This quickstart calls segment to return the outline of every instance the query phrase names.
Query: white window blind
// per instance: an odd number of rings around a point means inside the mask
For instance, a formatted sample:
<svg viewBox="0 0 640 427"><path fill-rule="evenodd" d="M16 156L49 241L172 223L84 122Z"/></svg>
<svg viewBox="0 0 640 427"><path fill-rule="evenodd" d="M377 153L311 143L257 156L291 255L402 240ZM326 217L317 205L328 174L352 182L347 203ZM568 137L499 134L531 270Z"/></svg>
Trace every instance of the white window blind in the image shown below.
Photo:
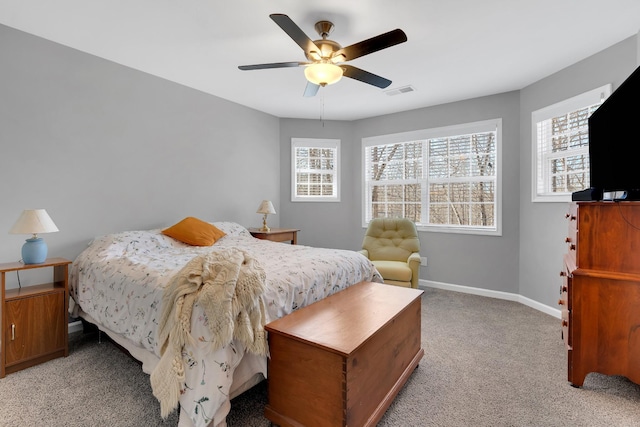
<svg viewBox="0 0 640 427"><path fill-rule="evenodd" d="M291 146L292 150L292 190L292 201L339 201L339 162L340 140L333 139L292 138Z"/></svg>
<svg viewBox="0 0 640 427"><path fill-rule="evenodd" d="M578 191L589 187L590 180L589 173L588 119L591 115L611 93L611 85L606 85L601 87L539 110L532 112L533 169L533 181L532 198L534 202L547 202L552 201L565 202L569 200L572 192Z"/></svg>
<svg viewBox="0 0 640 427"><path fill-rule="evenodd" d="M419 228L440 231L488 234L500 234L500 214L499 170L498 165L501 128L501 119L363 139L364 175L363 226L373 218L388 217L404 217L413 220Z"/></svg>

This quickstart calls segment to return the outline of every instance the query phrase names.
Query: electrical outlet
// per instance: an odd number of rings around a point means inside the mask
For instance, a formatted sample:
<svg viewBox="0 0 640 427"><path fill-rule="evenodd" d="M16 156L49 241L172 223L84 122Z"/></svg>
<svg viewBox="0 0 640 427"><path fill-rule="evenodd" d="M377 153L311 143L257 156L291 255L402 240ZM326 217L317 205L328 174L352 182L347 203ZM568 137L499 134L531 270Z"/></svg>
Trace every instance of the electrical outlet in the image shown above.
<svg viewBox="0 0 640 427"><path fill-rule="evenodd" d="M427 257L420 257L421 262L420 263L421 266L427 266Z"/></svg>

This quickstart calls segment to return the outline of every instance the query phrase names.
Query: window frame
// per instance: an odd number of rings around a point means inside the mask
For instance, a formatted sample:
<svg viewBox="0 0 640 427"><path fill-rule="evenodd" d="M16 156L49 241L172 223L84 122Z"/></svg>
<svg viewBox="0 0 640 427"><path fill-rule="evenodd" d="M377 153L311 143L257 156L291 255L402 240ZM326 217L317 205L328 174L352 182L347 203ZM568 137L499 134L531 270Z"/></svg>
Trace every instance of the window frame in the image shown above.
<svg viewBox="0 0 640 427"><path fill-rule="evenodd" d="M291 138L291 202L340 202L340 151L341 139L315 138ZM328 170L325 172L333 175L334 194L330 196L301 196L297 194L297 174L300 170L297 167L297 163L296 148L321 149L331 149L335 151L334 166L333 170ZM325 171L321 169L317 171Z"/></svg>
<svg viewBox="0 0 640 427"><path fill-rule="evenodd" d="M540 147L541 143L538 139L538 123L568 114L595 104L604 102L612 92L612 84L607 84L553 104L534 111L531 114L532 167L531 178L531 199L533 203L544 202L559 202L566 203L571 201L571 192L555 193L550 192L545 183L549 180L548 167L541 163L541 158L559 158L586 154L588 160L588 146L575 149L570 151L571 155L561 154L569 152L569 150L555 154L548 150L541 151ZM542 184L542 192L538 191Z"/></svg>
<svg viewBox="0 0 640 427"><path fill-rule="evenodd" d="M493 119L441 127L361 138L362 166L362 198L361 202L362 214L362 227L367 228L367 215L369 208L369 192L366 166L367 162L366 149L372 146L411 142L421 140L425 141L423 148L423 176L418 180L423 183L421 202L422 214L422 220L426 220L429 207L429 186L428 165L429 161L426 144L427 139L446 138L477 133L496 132L495 155L495 175L493 179L495 183L495 222L493 227L420 224L416 224L418 230L425 231L465 234L472 234L498 236L502 236L502 118Z"/></svg>

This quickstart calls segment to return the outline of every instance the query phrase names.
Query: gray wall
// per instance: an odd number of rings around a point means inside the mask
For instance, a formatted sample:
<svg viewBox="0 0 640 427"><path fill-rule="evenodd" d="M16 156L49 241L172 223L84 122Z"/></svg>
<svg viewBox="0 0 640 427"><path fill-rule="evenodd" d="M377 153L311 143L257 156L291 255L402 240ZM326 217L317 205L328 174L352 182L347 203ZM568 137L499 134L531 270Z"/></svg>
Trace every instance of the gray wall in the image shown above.
<svg viewBox="0 0 640 427"><path fill-rule="evenodd" d="M0 262L17 260L25 236L8 235L8 231L24 208L46 208L61 231L45 236L52 255L74 258L94 235L124 230L167 226L190 214L209 220L232 220L247 226L258 226L262 218L254 212L262 198L273 200L278 214L269 217L269 225L301 228L298 242L312 246L358 249L365 231L361 226L361 138L496 118L503 118L502 236L489 236L420 232L423 254L429 258L429 266L420 271L423 280L509 292L555 307L566 231L565 204L531 203L531 111L610 82L617 87L637 65L637 37L631 38L522 90L352 122L280 119L0 25L0 157ZM341 139L341 201L336 203L290 202L290 141L292 137Z"/></svg>
<svg viewBox="0 0 640 427"><path fill-rule="evenodd" d="M558 291L560 284L559 272L562 266L562 257L567 249L564 240L567 235L568 227L565 217L568 207L567 203L532 203L532 185L531 112L609 83L616 89L637 66L637 37L634 36L521 90L520 118L521 124L520 139L521 143L520 176L520 265L519 272L520 294L526 297L552 307L557 307Z"/></svg>
<svg viewBox="0 0 640 427"><path fill-rule="evenodd" d="M358 229L354 210L359 209L358 198L354 192L359 176L354 176L353 169L360 163L360 153L352 147L358 144L354 143L352 122L290 119L281 119L280 135L281 141L281 170L280 174L281 206L280 220L283 227L291 227L300 228L298 243L312 246L345 249L358 249L362 239ZM291 138L316 138L339 139L341 155L340 168L340 202L291 202Z"/></svg>
<svg viewBox="0 0 640 427"><path fill-rule="evenodd" d="M262 199L270 199L280 209L280 157L279 120L274 117L0 25L0 146L0 262L18 261L25 236L7 234L23 208L46 208L61 232L44 235L52 256L75 257L93 236L116 231L167 226L189 215L208 220L232 220L247 226L259 226L262 218L255 212ZM269 221L276 226L280 218L276 216Z"/></svg>
<svg viewBox="0 0 640 427"><path fill-rule="evenodd" d="M300 243L359 250L365 230L361 225L362 149L361 140L365 137L459 124L498 118L502 118L503 134L503 214L502 237L428 232L420 232L422 254L428 257L429 266L421 270L420 279L508 292L517 293L518 265L518 185L517 181L519 160L519 92L511 92L497 95L346 123L285 119L281 120L281 188L282 224L302 228ZM342 194L340 203L290 202L290 161L290 141L292 137L341 138L341 176Z"/></svg>
<svg viewBox="0 0 640 427"><path fill-rule="evenodd" d="M365 137L460 124L498 118L502 118L502 201L503 205L502 236L491 236L429 232L420 232L421 254L428 256L428 268L421 267L420 279L507 292L517 293L518 263L518 233L519 213L517 180L519 152L519 95L517 91L501 94L363 120L355 122L355 134L358 153L361 149L360 140ZM361 194L361 165L359 161L353 168L357 172L356 193ZM357 213L357 225L361 224L360 197L354 203L354 209ZM364 235L365 230L361 228L360 235Z"/></svg>
<svg viewBox="0 0 640 427"><path fill-rule="evenodd" d="M304 243L316 245L358 249L365 231L361 226L361 138L496 118L503 118L503 231L500 237L428 232L420 232L423 254L429 258L429 266L421 269L421 280L475 287L518 294L552 308L557 308L557 293L562 256L565 249L567 203L531 203L531 112L602 85L612 82L614 90L635 68L638 48L635 36L519 91L356 121L349 124L330 122L323 124L319 121L281 120L282 189L283 223L303 228ZM316 203L298 204L290 202L290 170L286 165L290 163L290 137L341 137L343 154L342 171L343 196L340 203ZM348 185L353 185L350 198L345 197Z"/></svg>

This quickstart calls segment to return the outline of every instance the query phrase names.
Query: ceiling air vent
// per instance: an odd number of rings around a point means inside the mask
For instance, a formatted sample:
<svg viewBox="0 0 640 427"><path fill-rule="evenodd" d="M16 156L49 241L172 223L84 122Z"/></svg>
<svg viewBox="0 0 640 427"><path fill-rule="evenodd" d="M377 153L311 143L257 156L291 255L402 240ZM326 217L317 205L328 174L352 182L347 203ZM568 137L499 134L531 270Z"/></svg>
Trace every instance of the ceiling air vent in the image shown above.
<svg viewBox="0 0 640 427"><path fill-rule="evenodd" d="M397 95L411 92L416 91L414 87L410 85L409 85L398 88L390 89L385 91L385 93L389 96L393 96Z"/></svg>

